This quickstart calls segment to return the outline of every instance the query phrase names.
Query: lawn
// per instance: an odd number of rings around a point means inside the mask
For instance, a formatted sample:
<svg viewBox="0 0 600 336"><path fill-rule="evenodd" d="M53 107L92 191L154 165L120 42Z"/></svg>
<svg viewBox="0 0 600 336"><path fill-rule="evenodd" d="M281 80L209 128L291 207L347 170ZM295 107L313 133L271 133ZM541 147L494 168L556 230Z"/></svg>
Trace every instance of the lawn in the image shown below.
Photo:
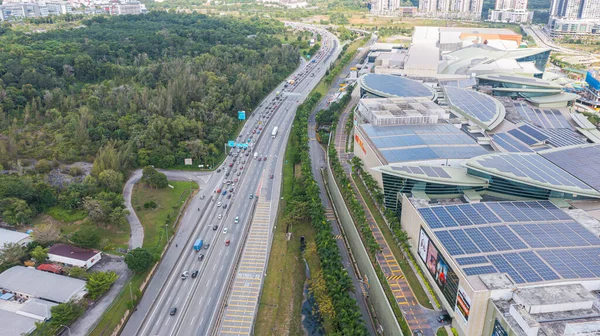
<svg viewBox="0 0 600 336"><path fill-rule="evenodd" d="M139 183L135 185L132 194L132 205L144 229L144 240L143 247L155 251L162 251L166 243L165 227L168 223L168 233L170 238L174 233L174 229L173 225L181 207L190 194L190 187L193 191L199 186L195 183L184 181L169 181L169 185L173 186L173 188L154 189L146 187ZM153 202L158 206L154 209L150 208L148 209L144 208L144 203Z"/></svg>
<svg viewBox="0 0 600 336"><path fill-rule="evenodd" d="M440 327L436 332L436 336L448 336L448 332L447 331L444 327Z"/></svg>
<svg viewBox="0 0 600 336"><path fill-rule="evenodd" d="M361 194L365 200L386 241L395 258L398 262L416 298L421 305L432 310L433 306L429 299L424 289L421 285L416 275L410 266L409 261L405 259L400 247L396 244L392 234L380 213L377 209L361 180L355 176L355 180Z"/></svg>
<svg viewBox="0 0 600 336"><path fill-rule="evenodd" d="M169 226L169 238L174 232L173 224L176 217L185 201L190 196L190 185L193 190L198 188L197 184L188 182L172 181L168 181L173 188L156 189L146 188L137 183L134 187L132 195L132 205L136 212L144 228L144 240L143 247L157 253L161 253L166 243L164 225L170 215ZM136 274L132 278L123 288L108 310L104 314L98 324L90 334L92 336L104 336L111 335L129 308L130 296L129 289L130 283L134 296L135 296L143 281L148 274L148 272L141 274ZM153 201L158 205L156 209L144 209L144 203Z"/></svg>
<svg viewBox="0 0 600 336"><path fill-rule="evenodd" d="M291 137L285 153L285 163L283 167L282 195L283 199L280 204L277 222L278 224L274 234L268 266L267 273L264 284L255 326L255 335L262 335L272 334L281 335L304 335L301 325L301 307L303 299L303 291L306 278L305 271L305 265L301 255L299 237L304 235L307 242L314 244L314 232L309 221L304 221L290 225L291 238L288 242L287 235L288 226L281 223L282 215L286 206L285 202L292 195L294 168L292 164L292 154L295 150L292 144Z"/></svg>

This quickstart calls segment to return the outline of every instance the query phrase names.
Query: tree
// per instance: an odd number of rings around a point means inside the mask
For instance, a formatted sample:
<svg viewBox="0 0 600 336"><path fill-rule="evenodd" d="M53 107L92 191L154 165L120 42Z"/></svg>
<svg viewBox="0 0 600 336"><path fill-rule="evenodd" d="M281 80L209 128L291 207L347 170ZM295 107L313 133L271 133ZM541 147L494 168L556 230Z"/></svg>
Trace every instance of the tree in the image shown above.
<svg viewBox="0 0 600 336"><path fill-rule="evenodd" d="M82 227L73 233L70 239L72 242L78 246L86 248L95 248L98 244L100 240L100 235L97 229L90 227Z"/></svg>
<svg viewBox="0 0 600 336"><path fill-rule="evenodd" d="M51 164L48 160L42 159L36 163L35 168L38 173L43 174L49 173L52 169L52 165Z"/></svg>
<svg viewBox="0 0 600 336"><path fill-rule="evenodd" d="M87 270L85 268L77 267L72 267L69 271L68 275L72 277L83 279L87 278L88 276Z"/></svg>
<svg viewBox="0 0 600 336"><path fill-rule="evenodd" d="M99 178L100 173L106 170L121 171L119 170L124 169L123 164L122 154L117 150L113 142L109 142L109 143L100 148L94 161L91 172L92 176Z"/></svg>
<svg viewBox="0 0 600 336"><path fill-rule="evenodd" d="M151 253L147 250L142 248L136 248L136 249L129 251L125 257L125 262L129 269L137 273L141 273L144 272L150 268L154 262L154 258Z"/></svg>
<svg viewBox="0 0 600 336"><path fill-rule="evenodd" d="M88 211L88 216L95 224L104 223L106 220L106 215L104 207L102 202L91 198L92 197L86 197L83 202L84 206L84 209Z"/></svg>
<svg viewBox="0 0 600 336"><path fill-rule="evenodd" d="M86 289L88 290L88 294L92 300L95 300L101 296L108 291L113 283L118 279L118 275L113 271L108 271L106 272L95 272L90 274L86 283Z"/></svg>
<svg viewBox="0 0 600 336"><path fill-rule="evenodd" d="M158 172L154 167L148 166L143 168L143 172L141 180L144 184L153 188L164 188L168 186L168 180L165 174Z"/></svg>
<svg viewBox="0 0 600 336"><path fill-rule="evenodd" d="M44 248L40 246L35 247L30 253L31 258L35 260L37 264L45 262L44 261L48 258L48 248Z"/></svg>
<svg viewBox="0 0 600 336"><path fill-rule="evenodd" d="M84 308L78 304L74 302L70 301L71 302L62 303L52 307L51 310L51 317L50 324L57 327L63 325L69 325L73 321L83 314Z"/></svg>
<svg viewBox="0 0 600 336"><path fill-rule="evenodd" d="M34 213L32 209L29 206L26 201L16 198L7 198L0 201L0 210L1 216L4 220L6 222L11 225L18 226L29 223L33 217Z"/></svg>
<svg viewBox="0 0 600 336"><path fill-rule="evenodd" d="M5 264L12 264L20 262L20 260L24 258L26 254L26 251L24 247L16 243L5 243L3 247L0 251L0 263Z"/></svg>
<svg viewBox="0 0 600 336"><path fill-rule="evenodd" d="M59 228L55 225L51 223L44 223L38 225L34 227L32 235L34 241L46 246L54 242L59 240L61 236Z"/></svg>
<svg viewBox="0 0 600 336"><path fill-rule="evenodd" d="M119 172L115 171L111 169L106 169L99 174L98 179L101 185L108 189L109 191L114 192L121 192L123 185L123 174Z"/></svg>

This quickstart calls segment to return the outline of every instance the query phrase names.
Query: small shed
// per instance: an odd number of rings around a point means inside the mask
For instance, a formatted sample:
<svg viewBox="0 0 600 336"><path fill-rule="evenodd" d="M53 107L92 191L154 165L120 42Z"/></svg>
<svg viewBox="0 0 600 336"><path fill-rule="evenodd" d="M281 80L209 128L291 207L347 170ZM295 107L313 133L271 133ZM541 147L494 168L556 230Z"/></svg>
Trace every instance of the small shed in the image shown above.
<svg viewBox="0 0 600 336"><path fill-rule="evenodd" d="M61 274L62 272L62 267L58 265L50 264L42 264L37 267L37 270L49 272L57 274Z"/></svg>
<svg viewBox="0 0 600 336"><path fill-rule="evenodd" d="M101 252L99 251L86 249L64 244L54 244L49 248L48 256L50 261L83 268L88 269L98 262L101 258Z"/></svg>

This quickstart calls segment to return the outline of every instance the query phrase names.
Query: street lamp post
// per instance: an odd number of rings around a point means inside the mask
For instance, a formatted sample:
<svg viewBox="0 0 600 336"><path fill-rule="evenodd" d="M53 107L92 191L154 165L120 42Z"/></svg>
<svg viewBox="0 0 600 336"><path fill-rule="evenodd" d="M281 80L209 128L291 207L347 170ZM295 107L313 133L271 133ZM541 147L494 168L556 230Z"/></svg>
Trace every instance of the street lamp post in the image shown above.
<svg viewBox="0 0 600 336"><path fill-rule="evenodd" d="M61 325L61 327L63 327L67 329L68 331L69 336L71 336L71 332L69 327L65 325Z"/></svg>

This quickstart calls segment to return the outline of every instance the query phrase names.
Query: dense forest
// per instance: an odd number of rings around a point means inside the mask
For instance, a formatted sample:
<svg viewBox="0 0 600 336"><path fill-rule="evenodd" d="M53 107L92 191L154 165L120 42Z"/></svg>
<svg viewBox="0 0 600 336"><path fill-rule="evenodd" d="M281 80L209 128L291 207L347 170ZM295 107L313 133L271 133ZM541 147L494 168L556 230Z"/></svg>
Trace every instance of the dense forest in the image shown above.
<svg viewBox="0 0 600 336"><path fill-rule="evenodd" d="M290 45L282 45L278 36L286 30L282 22L161 12L152 12L146 15L106 17L99 16L84 20L81 28L30 34L21 33L4 26L0 27L0 165L14 169L17 159L52 159L64 162L91 161L101 146L114 143L126 165L168 167L181 164L184 158L193 157L196 163L211 163L222 151L223 145L238 128L237 110L252 110L270 90L297 66L299 55L298 49Z"/></svg>

